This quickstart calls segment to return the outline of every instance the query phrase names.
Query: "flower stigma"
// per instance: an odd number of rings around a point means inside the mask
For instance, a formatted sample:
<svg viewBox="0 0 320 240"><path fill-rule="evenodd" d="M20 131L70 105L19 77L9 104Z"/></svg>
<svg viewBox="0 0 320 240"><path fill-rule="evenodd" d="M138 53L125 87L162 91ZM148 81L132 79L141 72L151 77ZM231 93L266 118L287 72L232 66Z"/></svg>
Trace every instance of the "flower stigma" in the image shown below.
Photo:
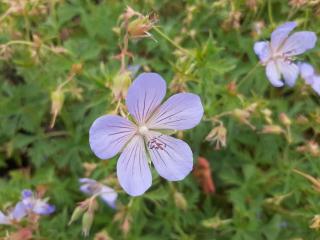
<svg viewBox="0 0 320 240"><path fill-rule="evenodd" d="M147 134L149 130L147 126L143 125L141 126L140 126L138 130L139 134L144 135L146 135Z"/></svg>

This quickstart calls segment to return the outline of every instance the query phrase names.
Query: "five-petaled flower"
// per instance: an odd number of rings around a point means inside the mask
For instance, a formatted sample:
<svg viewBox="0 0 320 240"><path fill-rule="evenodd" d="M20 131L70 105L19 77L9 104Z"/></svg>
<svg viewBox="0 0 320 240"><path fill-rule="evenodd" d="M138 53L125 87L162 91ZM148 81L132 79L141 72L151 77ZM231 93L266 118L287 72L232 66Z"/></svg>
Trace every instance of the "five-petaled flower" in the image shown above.
<svg viewBox="0 0 320 240"><path fill-rule="evenodd" d="M316 74L315 70L314 70L313 66L308 63L300 63L299 65L301 78L302 77L305 80L306 84L310 85L315 92L319 95L320 95L320 75Z"/></svg>
<svg viewBox="0 0 320 240"><path fill-rule="evenodd" d="M92 179L86 178L82 178L78 181L82 184L80 188L82 192L92 196L98 196L106 203L112 208L116 208L116 202L118 194L115 190Z"/></svg>
<svg viewBox="0 0 320 240"><path fill-rule="evenodd" d="M276 28L272 33L270 41L259 41L254 44L254 50L259 58L261 63L266 66L266 74L269 80L273 86L278 87L282 87L286 83L289 87L294 85L299 73L299 69L297 65L293 62L294 56L299 55L310 49L314 48L317 38L315 32L305 31L295 32L289 36L289 33L298 25L294 22L288 22ZM284 81L283 83L282 78Z"/></svg>
<svg viewBox="0 0 320 240"><path fill-rule="evenodd" d="M142 194L152 185L152 178L150 169L148 163L149 157L159 175L170 181L176 181L181 180L189 174L193 166L193 154L188 144L181 140L170 136L166 134L161 130L183 130L195 127L200 121L203 115L203 107L199 96L191 93L179 93L171 97L161 105L161 103L166 93L166 82L157 73L142 73L135 80L129 88L126 100L126 104L129 112L133 118L133 122L119 116L111 115L102 116L95 120L90 129L90 146L95 155L102 159L108 159L113 157L120 152L122 152L117 163L117 174L120 184L127 193L133 196L137 196Z"/></svg>
<svg viewBox="0 0 320 240"><path fill-rule="evenodd" d="M9 212L7 216L2 212L0 210L0 224L12 224L12 223L21 221L23 218L30 214L43 215L49 215L55 211L55 207L54 206L47 203L47 199L42 199L38 198L34 195L32 191L27 189L22 191L22 197L21 201L18 202L11 212Z"/></svg>

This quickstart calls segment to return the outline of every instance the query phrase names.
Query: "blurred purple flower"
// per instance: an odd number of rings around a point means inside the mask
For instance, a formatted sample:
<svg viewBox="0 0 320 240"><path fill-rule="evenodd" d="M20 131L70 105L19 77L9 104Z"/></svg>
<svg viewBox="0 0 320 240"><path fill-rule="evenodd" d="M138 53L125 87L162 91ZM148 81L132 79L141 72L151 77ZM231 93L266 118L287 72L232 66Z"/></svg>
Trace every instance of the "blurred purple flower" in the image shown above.
<svg viewBox="0 0 320 240"><path fill-rule="evenodd" d="M189 93L181 93L174 95L160 105L166 93L166 83L161 76L155 73L143 73L138 76L129 88L126 100L126 104L129 112L133 116L134 123L122 117L113 115L105 115L95 120L90 129L90 146L95 155L102 159L107 159L113 157L120 152L122 152L117 163L117 174L120 184L127 193L133 196L137 196L142 194L152 185L152 178L150 169L147 163L151 160L156 170L161 176L170 181L176 181L181 180L187 176L192 169L193 165L193 154L188 144L181 140L177 139L165 134L163 130L183 130L195 127L200 121L203 115L203 108L199 96Z"/></svg>
<svg viewBox="0 0 320 240"><path fill-rule="evenodd" d="M0 210L0 224L11 224L14 222L19 222L19 221L30 213L36 214L39 215L48 215L54 212L55 211L55 207L54 206L47 203L47 199L41 200L43 199L37 198L36 198L31 190L23 190L21 196L22 194L22 200L18 202L14 208L6 215L2 212Z"/></svg>
<svg viewBox="0 0 320 240"><path fill-rule="evenodd" d="M300 63L299 65L300 73L301 77L305 80L306 84L310 85L317 94L320 95L320 75L316 74L314 70L313 66L307 63Z"/></svg>
<svg viewBox="0 0 320 240"><path fill-rule="evenodd" d="M116 208L116 203L117 197L118 195L116 191L111 188L96 181L92 179L86 178L82 178L78 180L82 184L80 188L80 189L83 193L93 196L91 195L96 195L98 196L106 203L112 208Z"/></svg>
<svg viewBox="0 0 320 240"><path fill-rule="evenodd" d="M27 213L34 213L40 215L49 215L55 211L55 206L51 205L47 203L48 199L41 199L36 197L31 190L23 190L22 195L22 201L19 203L22 203L24 207L24 211L22 207L21 210L21 212L25 211L27 215Z"/></svg>
<svg viewBox="0 0 320 240"><path fill-rule="evenodd" d="M285 82L289 87L294 85L299 73L299 69L297 65L293 62L294 56L299 55L310 49L314 48L317 38L315 32L305 31L295 32L289 36L289 33L298 25L294 22L287 22L274 30L271 35L271 41L259 41L254 44L254 50L256 54L259 58L261 63L266 66L266 74L269 80L273 86L278 87L282 87Z"/></svg>

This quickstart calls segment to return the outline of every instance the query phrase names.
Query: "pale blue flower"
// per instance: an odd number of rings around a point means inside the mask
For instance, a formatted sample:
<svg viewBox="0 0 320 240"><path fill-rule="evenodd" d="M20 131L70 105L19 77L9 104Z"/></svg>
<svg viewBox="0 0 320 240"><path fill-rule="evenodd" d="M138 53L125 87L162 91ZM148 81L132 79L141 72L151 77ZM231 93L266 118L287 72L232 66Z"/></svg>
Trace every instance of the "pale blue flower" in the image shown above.
<svg viewBox="0 0 320 240"><path fill-rule="evenodd" d="M262 41L254 43L254 50L259 58L261 63L266 66L266 74L271 84L276 87L281 87L285 84L292 87L295 83L299 73L299 69L297 65L293 62L294 56L299 55L310 49L314 48L316 43L317 38L315 32L305 31L296 32L290 35L289 36L290 32L298 25L294 22L288 22L278 27L272 32L270 41Z"/></svg>
<svg viewBox="0 0 320 240"><path fill-rule="evenodd" d="M82 178L78 181L82 184L80 188L81 191L91 196L95 195L98 196L106 203L112 208L116 208L116 203L117 197L118 195L116 191L111 188L96 181L92 179L86 178Z"/></svg>
<svg viewBox="0 0 320 240"><path fill-rule="evenodd" d="M203 107L199 96L191 93L182 93L176 94L171 97L162 104L161 103L165 96L166 92L166 83L159 74L153 73L143 73L138 76L129 88L126 100L126 104L129 112L133 119L133 122L123 117L112 115L105 115L95 120L90 129L90 145L93 152L101 159L109 159L121 152L120 158L117 163L117 174L120 184L125 191L134 197L142 194L152 185L152 177L148 162L149 158L157 171L161 176L170 181L176 181L181 180L189 174L193 166L193 154L188 144L181 140L167 135L164 130L181 130L190 129L196 126L200 121L203 115Z"/></svg>
<svg viewBox="0 0 320 240"><path fill-rule="evenodd" d="M55 211L55 207L54 206L47 203L47 199L42 199L35 197L32 191L27 189L28 190L23 190L21 196L21 201L19 201L13 209L6 215L2 212L0 210L0 224L12 224L12 223L21 221L23 218L29 214L45 215L49 215Z"/></svg>

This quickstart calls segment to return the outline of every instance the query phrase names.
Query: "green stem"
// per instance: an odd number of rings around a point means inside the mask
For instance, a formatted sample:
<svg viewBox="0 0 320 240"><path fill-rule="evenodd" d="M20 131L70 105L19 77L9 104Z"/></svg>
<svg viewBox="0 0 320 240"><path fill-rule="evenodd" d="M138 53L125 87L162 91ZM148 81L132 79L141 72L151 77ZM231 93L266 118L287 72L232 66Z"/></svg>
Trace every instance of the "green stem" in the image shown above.
<svg viewBox="0 0 320 240"><path fill-rule="evenodd" d="M161 36L169 42L175 47L183 52L188 55L191 55L189 51L182 47L178 44L175 42L165 34L165 33L161 31L158 27L154 26L153 29Z"/></svg>
<svg viewBox="0 0 320 240"><path fill-rule="evenodd" d="M249 78L255 71L259 65L259 63L257 63L245 76L241 79L237 85L239 87L244 83L242 82L246 82L244 81Z"/></svg>
<svg viewBox="0 0 320 240"><path fill-rule="evenodd" d="M271 0L268 0L268 12L269 20L272 25L273 26L274 26L274 22L272 12L272 7Z"/></svg>
<svg viewBox="0 0 320 240"><path fill-rule="evenodd" d="M25 45L33 47L35 46L33 42L26 41L22 40L12 40L14 41L10 41L4 44L4 45L8 46L13 45ZM56 54L59 54L57 53L52 49L48 46L43 44L41 44L41 47ZM71 54L68 50L66 53Z"/></svg>

